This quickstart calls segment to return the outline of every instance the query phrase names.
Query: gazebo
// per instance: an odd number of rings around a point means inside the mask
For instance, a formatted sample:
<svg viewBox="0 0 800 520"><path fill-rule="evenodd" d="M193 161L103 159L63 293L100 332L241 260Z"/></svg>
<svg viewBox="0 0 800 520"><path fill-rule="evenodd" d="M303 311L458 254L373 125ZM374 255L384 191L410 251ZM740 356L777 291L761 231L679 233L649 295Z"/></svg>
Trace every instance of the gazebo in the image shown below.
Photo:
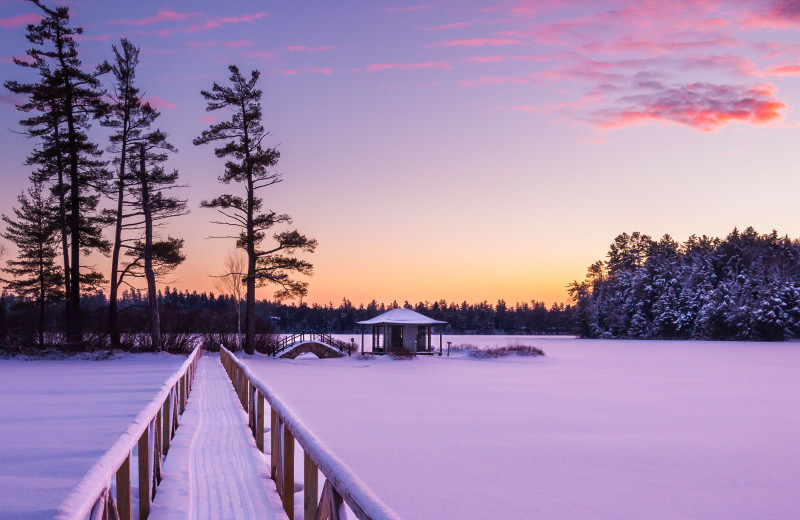
<svg viewBox="0 0 800 520"><path fill-rule="evenodd" d="M432 330L434 326L439 325L439 346L441 355L442 343L442 326L448 323L432 319L409 309L401 308L395 308L369 320L358 322L362 326L372 326L372 353L377 354L399 353L416 354L433 354L433 348L431 342ZM364 328L362 327L362 354L364 350Z"/></svg>

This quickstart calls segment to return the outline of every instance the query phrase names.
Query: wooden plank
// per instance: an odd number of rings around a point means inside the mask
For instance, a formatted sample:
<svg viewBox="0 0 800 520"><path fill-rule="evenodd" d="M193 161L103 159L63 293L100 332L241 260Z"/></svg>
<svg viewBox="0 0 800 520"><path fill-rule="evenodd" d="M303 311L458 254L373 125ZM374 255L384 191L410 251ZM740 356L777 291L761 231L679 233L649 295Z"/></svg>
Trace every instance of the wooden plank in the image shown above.
<svg viewBox="0 0 800 520"><path fill-rule="evenodd" d="M285 511L290 520L294 519L294 438L287 425L283 426L283 454L282 458L283 474L283 503Z"/></svg>
<svg viewBox="0 0 800 520"><path fill-rule="evenodd" d="M259 450L263 453L264 451L264 411L265 403L264 396L256 389L257 408L256 421L256 442Z"/></svg>
<svg viewBox="0 0 800 520"><path fill-rule="evenodd" d="M131 520L132 507L131 500L130 457L130 453L116 472L116 481L117 507L120 520Z"/></svg>
<svg viewBox="0 0 800 520"><path fill-rule="evenodd" d="M312 519L316 518L318 506L318 469L316 465L308 455L304 453L304 519Z"/></svg>
<svg viewBox="0 0 800 520"><path fill-rule="evenodd" d="M146 520L149 514L151 497L150 484L150 450L149 425L144 431L138 442L138 478L139 486L138 490L139 500L139 520Z"/></svg>

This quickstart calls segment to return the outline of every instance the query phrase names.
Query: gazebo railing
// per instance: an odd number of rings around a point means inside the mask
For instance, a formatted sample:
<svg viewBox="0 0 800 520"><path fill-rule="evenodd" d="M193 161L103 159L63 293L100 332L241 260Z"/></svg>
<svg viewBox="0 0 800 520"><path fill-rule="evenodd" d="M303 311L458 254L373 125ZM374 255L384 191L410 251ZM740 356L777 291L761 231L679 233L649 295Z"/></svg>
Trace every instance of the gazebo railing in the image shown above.
<svg viewBox="0 0 800 520"><path fill-rule="evenodd" d="M162 456L166 456L190 393L202 347L197 346L180 368L165 383L157 395L139 414L129 427L110 448L90 469L86 475L58 507L55 520L82 520L100 518L118 518L122 520L131 520L132 513L131 474L131 454L134 446L138 446L139 519L147 518L152 501L156 494L156 489L161 480ZM111 492L111 481L116 478L116 501Z"/></svg>
<svg viewBox="0 0 800 520"><path fill-rule="evenodd" d="M304 518L320 520L345 520L347 515L345 503L360 520L399 520L399 516L378 498L327 446L302 424L290 409L270 391L264 383L253 375L247 367L223 346L220 350L221 360L244 409L248 414L250 427L259 450L264 451L265 411L265 402L270 404L270 446L271 456L270 473L275 482L285 510L290 519L294 519L294 457L295 439L304 451ZM320 471L326 478L319 501L318 475Z"/></svg>

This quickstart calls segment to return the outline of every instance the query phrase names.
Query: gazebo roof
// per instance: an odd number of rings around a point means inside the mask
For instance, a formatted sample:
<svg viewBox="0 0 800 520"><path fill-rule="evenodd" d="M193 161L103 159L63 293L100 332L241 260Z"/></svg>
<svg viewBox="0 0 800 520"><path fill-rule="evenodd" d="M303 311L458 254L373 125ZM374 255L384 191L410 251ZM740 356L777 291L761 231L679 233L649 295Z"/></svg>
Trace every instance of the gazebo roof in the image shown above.
<svg viewBox="0 0 800 520"><path fill-rule="evenodd" d="M388 311L372 319L358 322L358 324L365 325L392 324L390 325L428 325L445 324L448 322L435 320L418 313L412 310L404 308L396 308Z"/></svg>

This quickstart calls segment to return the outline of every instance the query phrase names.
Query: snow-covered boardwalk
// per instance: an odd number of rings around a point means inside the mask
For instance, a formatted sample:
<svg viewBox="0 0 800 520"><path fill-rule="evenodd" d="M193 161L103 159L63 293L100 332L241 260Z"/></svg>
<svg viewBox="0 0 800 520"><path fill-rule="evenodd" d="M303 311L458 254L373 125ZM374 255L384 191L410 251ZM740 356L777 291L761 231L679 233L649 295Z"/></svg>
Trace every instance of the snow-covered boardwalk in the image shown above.
<svg viewBox="0 0 800 520"><path fill-rule="evenodd" d="M210 354L201 358L187 407L164 464L164 476L151 509L150 520L183 518L200 519L286 518L274 484L269 475L269 461L258 449L249 431L247 418L217 356Z"/></svg>

